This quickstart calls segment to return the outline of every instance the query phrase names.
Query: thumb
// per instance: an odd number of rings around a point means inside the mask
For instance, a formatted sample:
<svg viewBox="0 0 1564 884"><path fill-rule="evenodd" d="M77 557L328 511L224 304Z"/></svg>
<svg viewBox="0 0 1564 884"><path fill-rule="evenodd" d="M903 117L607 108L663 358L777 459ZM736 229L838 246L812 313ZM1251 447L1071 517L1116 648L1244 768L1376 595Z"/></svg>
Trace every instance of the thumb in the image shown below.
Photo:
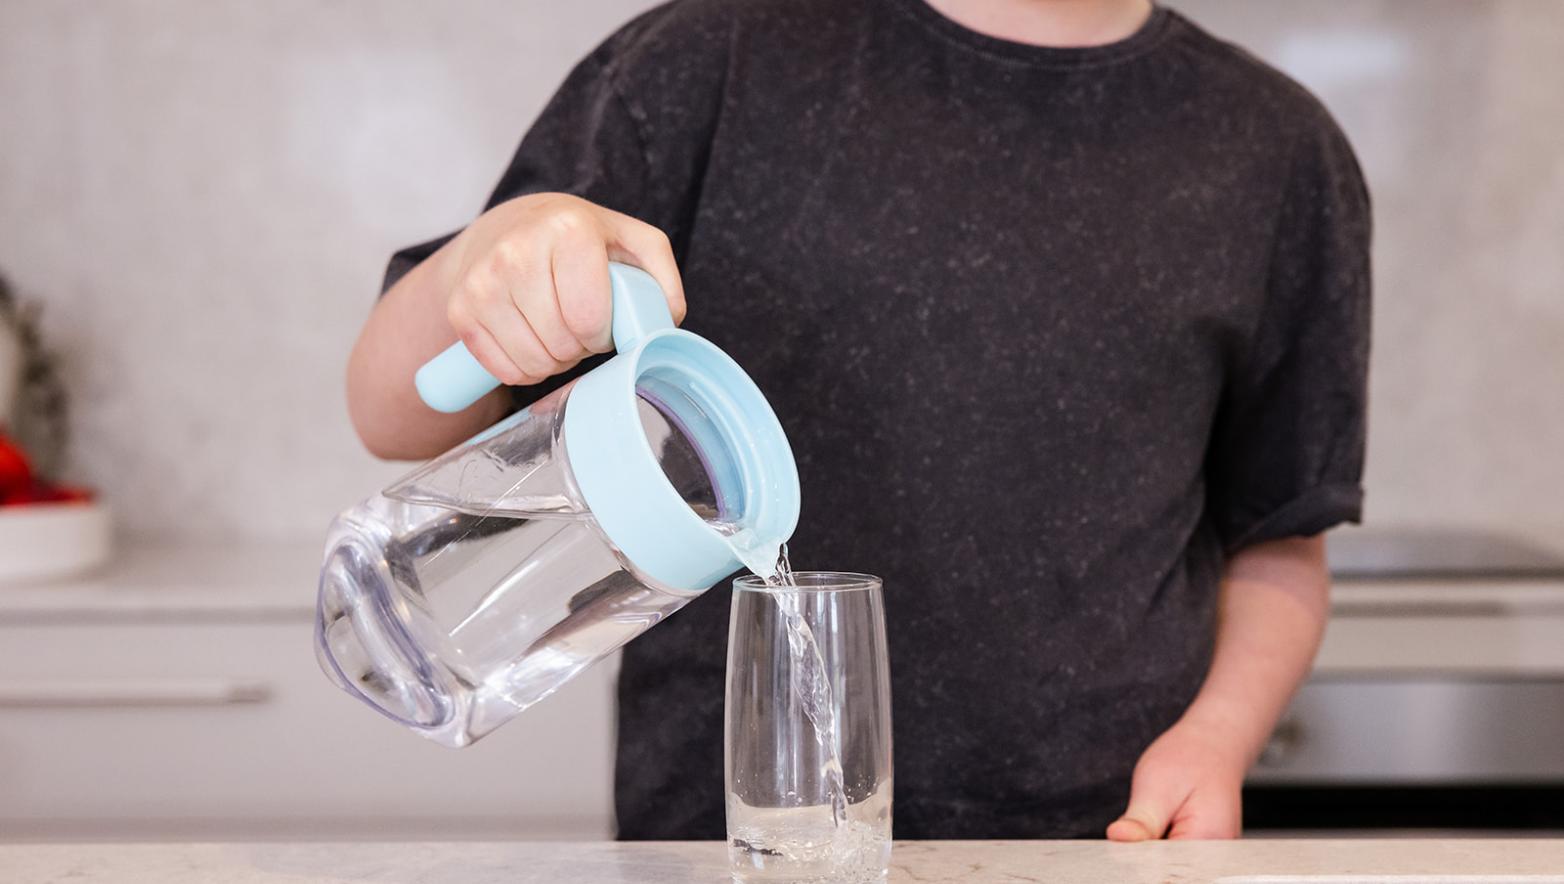
<svg viewBox="0 0 1564 884"><path fill-rule="evenodd" d="M1166 832L1172 817L1180 802L1174 791L1166 784L1147 776L1138 775L1134 778L1129 804L1123 815L1108 827L1106 834L1109 840L1128 842L1161 839Z"/></svg>
<svg viewBox="0 0 1564 884"><path fill-rule="evenodd" d="M1196 789L1174 815L1168 835L1169 840L1190 839L1231 839L1240 836L1241 828L1241 790Z"/></svg>

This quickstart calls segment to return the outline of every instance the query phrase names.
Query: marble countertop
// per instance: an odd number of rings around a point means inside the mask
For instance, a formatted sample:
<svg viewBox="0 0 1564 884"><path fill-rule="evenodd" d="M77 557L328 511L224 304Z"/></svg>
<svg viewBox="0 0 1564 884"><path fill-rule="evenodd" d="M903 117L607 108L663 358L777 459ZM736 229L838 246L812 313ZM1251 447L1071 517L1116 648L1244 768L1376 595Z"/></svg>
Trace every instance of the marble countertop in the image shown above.
<svg viewBox="0 0 1564 884"><path fill-rule="evenodd" d="M0 879L10 884L43 884L49 882L136 884L337 884L344 881L377 884L585 884L703 882L717 884L728 881L723 845L717 842L609 843L512 843L32 844L0 845ZM1048 882L1052 884L1177 884L1220 881L1282 884L1290 878L1250 878L1256 876L1326 875L1333 884L1457 882L1477 879L1435 876L1492 875L1494 884L1564 884L1564 840L1248 840L1225 842L1158 842L1128 845L1070 841L897 842L893 856L891 882Z"/></svg>

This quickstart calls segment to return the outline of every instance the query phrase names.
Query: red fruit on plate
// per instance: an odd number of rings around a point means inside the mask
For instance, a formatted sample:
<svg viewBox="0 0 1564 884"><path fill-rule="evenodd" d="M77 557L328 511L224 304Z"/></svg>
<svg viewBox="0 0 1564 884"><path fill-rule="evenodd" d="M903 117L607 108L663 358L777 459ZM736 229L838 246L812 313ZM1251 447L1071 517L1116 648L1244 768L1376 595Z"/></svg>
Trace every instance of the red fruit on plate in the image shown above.
<svg viewBox="0 0 1564 884"><path fill-rule="evenodd" d="M40 482L32 482L0 494L0 507L48 503L86 503L92 500L92 493L84 489L65 486L58 486Z"/></svg>
<svg viewBox="0 0 1564 884"><path fill-rule="evenodd" d="M86 489L49 483L34 476L31 466L24 452L4 434L0 434L0 507L25 504L90 502L93 498L93 493Z"/></svg>
<svg viewBox="0 0 1564 884"><path fill-rule="evenodd" d="M93 492L87 489L69 486L50 486L50 491L52 502L73 503L90 503L94 498Z"/></svg>
<svg viewBox="0 0 1564 884"><path fill-rule="evenodd" d="M30 488L34 483L31 466L25 454L8 438L0 433L0 499L14 492Z"/></svg>

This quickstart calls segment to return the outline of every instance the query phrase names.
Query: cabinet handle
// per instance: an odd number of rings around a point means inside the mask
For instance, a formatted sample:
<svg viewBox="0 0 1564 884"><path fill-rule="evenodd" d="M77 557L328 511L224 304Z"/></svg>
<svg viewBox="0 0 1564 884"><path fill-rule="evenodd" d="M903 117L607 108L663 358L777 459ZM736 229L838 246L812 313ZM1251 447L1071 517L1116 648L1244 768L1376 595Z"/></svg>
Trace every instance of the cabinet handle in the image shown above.
<svg viewBox="0 0 1564 884"><path fill-rule="evenodd" d="M274 691L267 683L252 680L206 679L101 682L85 681L80 682L0 683L0 709L92 707L158 707L221 706L264 703L271 699Z"/></svg>

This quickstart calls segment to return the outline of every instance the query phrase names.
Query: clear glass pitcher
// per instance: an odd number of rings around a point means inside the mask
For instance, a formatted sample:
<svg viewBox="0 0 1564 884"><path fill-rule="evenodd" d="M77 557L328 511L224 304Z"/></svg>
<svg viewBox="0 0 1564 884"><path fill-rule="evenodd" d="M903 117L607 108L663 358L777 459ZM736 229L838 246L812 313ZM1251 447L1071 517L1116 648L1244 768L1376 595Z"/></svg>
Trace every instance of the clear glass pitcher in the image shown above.
<svg viewBox="0 0 1564 884"><path fill-rule="evenodd" d="M614 358L400 480L382 493L339 515L330 528L319 587L316 647L322 667L337 685L387 716L444 745L465 746L510 719L740 567L769 575L797 521L799 498L797 471L784 433L760 391L736 363L710 342L674 327L661 290L643 270L612 264ZM458 411L498 385L458 343L418 372L419 393L436 410Z"/></svg>

